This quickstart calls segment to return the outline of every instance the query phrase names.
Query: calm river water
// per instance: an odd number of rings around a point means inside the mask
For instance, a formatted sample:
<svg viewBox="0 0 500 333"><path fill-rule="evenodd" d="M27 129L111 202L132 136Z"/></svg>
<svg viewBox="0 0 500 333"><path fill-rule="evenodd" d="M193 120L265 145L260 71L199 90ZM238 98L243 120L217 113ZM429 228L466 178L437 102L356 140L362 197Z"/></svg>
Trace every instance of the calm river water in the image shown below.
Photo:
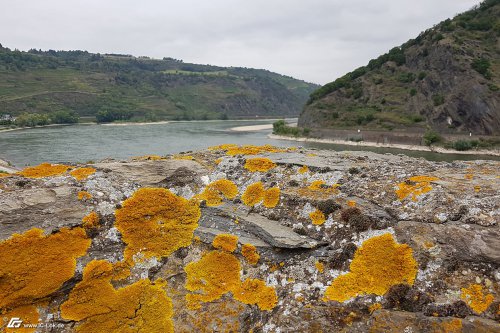
<svg viewBox="0 0 500 333"><path fill-rule="evenodd" d="M270 124L272 120L240 121L210 121L176 122L159 124L116 126L106 126L94 124L51 127L28 129L6 132L0 132L0 158L8 160L16 166L34 165L44 162L80 162L95 161L109 157L120 159L149 154L162 155L187 151L192 151L204 149L210 146L227 143L260 145L269 144L279 146L300 146L312 148L335 150L362 150L383 153L404 154L416 157L423 157L430 160L443 161L481 159L500 159L496 157L467 155L442 154L383 148L359 147L317 143L308 143L269 139L267 136L272 130L262 130L254 132L240 132L232 131L231 127Z"/></svg>

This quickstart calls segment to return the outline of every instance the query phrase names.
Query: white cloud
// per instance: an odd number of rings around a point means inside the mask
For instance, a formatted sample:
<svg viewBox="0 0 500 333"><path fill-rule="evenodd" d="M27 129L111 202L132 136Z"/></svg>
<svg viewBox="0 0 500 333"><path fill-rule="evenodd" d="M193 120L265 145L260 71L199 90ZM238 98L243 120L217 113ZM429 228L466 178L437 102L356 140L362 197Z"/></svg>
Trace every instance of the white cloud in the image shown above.
<svg viewBox="0 0 500 333"><path fill-rule="evenodd" d="M358 0L252 0L186 0L182 1L158 0L137 1L125 0L46 0L42 1L28 0L7 1L0 0L0 41L4 46L26 50L30 48L53 49L79 49L103 53L123 53L161 58L165 56L182 59L187 62L218 65L263 68L322 84L330 81L413 37L440 21L472 7L479 0L380 0L376 1Z"/></svg>

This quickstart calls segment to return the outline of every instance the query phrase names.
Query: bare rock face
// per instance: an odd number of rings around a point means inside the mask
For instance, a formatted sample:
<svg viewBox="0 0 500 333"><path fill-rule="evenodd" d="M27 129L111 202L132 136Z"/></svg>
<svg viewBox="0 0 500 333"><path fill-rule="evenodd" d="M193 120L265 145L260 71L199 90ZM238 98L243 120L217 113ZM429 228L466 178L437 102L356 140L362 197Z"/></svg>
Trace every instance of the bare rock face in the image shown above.
<svg viewBox="0 0 500 333"><path fill-rule="evenodd" d="M154 160L120 162L110 161L74 167L53 175L30 179L20 173L0 178L0 327L7 332L34 332L30 327L13 328L12 318L26 324L41 323L36 332L403 332L498 332L500 316L500 200L499 161L452 162L433 162L397 155L356 152L340 152L223 145L206 151Z"/></svg>

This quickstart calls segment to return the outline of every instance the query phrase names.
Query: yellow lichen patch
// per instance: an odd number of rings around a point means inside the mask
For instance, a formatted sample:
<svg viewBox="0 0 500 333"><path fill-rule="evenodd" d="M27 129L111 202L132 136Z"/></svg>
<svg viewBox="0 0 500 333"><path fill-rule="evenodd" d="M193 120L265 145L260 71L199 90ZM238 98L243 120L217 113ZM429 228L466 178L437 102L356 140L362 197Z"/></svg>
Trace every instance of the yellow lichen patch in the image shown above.
<svg viewBox="0 0 500 333"><path fill-rule="evenodd" d="M317 209L315 211L309 214L310 217L312 221L312 224L317 225L323 225L326 220L326 218L323 212Z"/></svg>
<svg viewBox="0 0 500 333"><path fill-rule="evenodd" d="M223 251L211 251L203 256L199 261L189 263L185 268L187 275L185 289L196 293L187 294L186 297L187 304L190 309L199 309L202 302L211 302L220 298L225 294L231 292L236 300L246 304L256 304L263 310L270 310L276 305L277 297L274 288L266 286L263 281L256 279L247 279L242 284L240 274L241 265L234 255Z"/></svg>
<svg viewBox="0 0 500 333"><path fill-rule="evenodd" d="M221 163L223 159L221 158L216 159L215 162L214 160L215 164L217 164L217 165Z"/></svg>
<svg viewBox="0 0 500 333"><path fill-rule="evenodd" d="M318 180L314 181L307 187L311 190L315 191L323 189L324 184L325 186L325 181L321 180Z"/></svg>
<svg viewBox="0 0 500 333"><path fill-rule="evenodd" d="M475 187L474 185L474 190L476 193L480 192L481 188L481 186L477 185Z"/></svg>
<svg viewBox="0 0 500 333"><path fill-rule="evenodd" d="M273 208L277 206L280 200L280 189L277 187L272 187L274 188L267 189L265 192L263 201L263 205L267 208Z"/></svg>
<svg viewBox="0 0 500 333"><path fill-rule="evenodd" d="M78 322L76 330L83 333L108 332L120 332L124 333L141 332L173 332L173 323L171 318L173 314L171 299L167 295L164 289L166 283L160 281L152 282L148 279L142 279L128 286L116 289L111 285L111 280L120 280L126 273L121 272L116 275L116 267L104 260L93 260L84 268L82 281L75 286L71 292L67 301L61 305L61 317Z"/></svg>
<svg viewBox="0 0 500 333"><path fill-rule="evenodd" d="M208 150L222 150L226 151L230 149L233 149L238 148L238 145L234 144L221 144L223 145L213 146L209 147Z"/></svg>
<svg viewBox="0 0 500 333"><path fill-rule="evenodd" d="M273 161L268 158L250 158L252 159L247 159L244 167L248 170L252 172L265 172L272 169L276 167L276 165Z"/></svg>
<svg viewBox="0 0 500 333"><path fill-rule="evenodd" d="M417 263L413 257L412 250L407 244L397 244L391 234L385 234L367 239L356 251L353 260L350 265L350 272L335 279L325 292L325 299L334 301L343 302L359 295L369 294L384 295L392 285L399 284L406 284L413 285L417 272Z"/></svg>
<svg viewBox="0 0 500 333"><path fill-rule="evenodd" d="M141 156L133 157L132 160L135 161L141 161L152 160L154 161L159 160L163 160L167 159L158 155L143 155L145 156Z"/></svg>
<svg viewBox="0 0 500 333"><path fill-rule="evenodd" d="M237 247L238 243L238 237L234 235L226 234L218 234L214 239L212 243L212 247L231 253L235 251Z"/></svg>
<svg viewBox="0 0 500 333"><path fill-rule="evenodd" d="M273 153L284 152L287 150L280 149L270 145L259 146L249 145L246 145L242 146L238 146L232 147L226 150L226 154L230 156L239 155L255 155L263 153Z"/></svg>
<svg viewBox="0 0 500 333"><path fill-rule="evenodd" d="M70 175L74 177L76 180L80 181L86 179L91 175L95 173L97 171L93 168L88 167L86 168L81 168L75 169L70 172Z"/></svg>
<svg viewBox="0 0 500 333"><path fill-rule="evenodd" d="M55 234L44 236L42 229L32 229L22 234L15 234L10 238L0 243L0 313L3 309L26 304L30 304L35 300L41 299L59 289L63 283L73 277L76 266L76 258L84 255L91 242L86 236L84 229L80 228L69 229L64 228Z"/></svg>
<svg viewBox="0 0 500 333"><path fill-rule="evenodd" d="M316 261L315 264L315 266L318 271L318 272L323 273L324 271L324 264L319 261Z"/></svg>
<svg viewBox="0 0 500 333"><path fill-rule="evenodd" d="M92 212L85 216L82 220L84 228L89 229L95 228L99 226L99 218L98 214L94 211L92 211Z"/></svg>
<svg viewBox="0 0 500 333"><path fill-rule="evenodd" d="M303 174L308 172L309 171L309 167L308 169L307 165L305 165L301 167L298 170L299 174Z"/></svg>
<svg viewBox="0 0 500 333"><path fill-rule="evenodd" d="M115 225L122 235L122 239L127 245L124 252L125 259L131 259L134 254L141 252L146 258L155 257L165 257L180 248L191 244L194 230L198 227L198 221L201 215L198 204L195 200L189 201L176 195L166 189L158 188L141 188L135 192L133 196L124 201L121 208L115 211L116 220Z"/></svg>
<svg viewBox="0 0 500 333"><path fill-rule="evenodd" d="M356 201L352 200L348 200L350 201L347 201L347 205L350 207L356 207Z"/></svg>
<svg viewBox="0 0 500 333"><path fill-rule="evenodd" d="M238 194L238 189L235 183L229 180L225 179L221 179L213 182L206 186L206 187L202 193L196 196L196 199L202 200L206 201L207 206L217 206L223 203L223 196L227 199L234 199Z"/></svg>
<svg viewBox="0 0 500 333"><path fill-rule="evenodd" d="M36 328L34 327L24 327L24 325L38 325L39 315L36 305L25 305L13 309L4 313L0 313L2 317L10 319L13 318L18 318L23 321L19 328L11 328L3 327L0 320L0 331L7 333L28 333L35 332Z"/></svg>
<svg viewBox="0 0 500 333"><path fill-rule="evenodd" d="M277 296L274 288L267 286L264 281L257 279L246 279L237 290L233 291L233 297L237 300L243 303L248 304L254 304L258 306L261 310L272 310L276 306L277 302Z"/></svg>
<svg viewBox="0 0 500 333"><path fill-rule="evenodd" d="M464 178L468 180L472 180L473 178L473 174L468 173L470 174L466 174L465 173Z"/></svg>
<svg viewBox="0 0 500 333"><path fill-rule="evenodd" d="M375 303L371 305L370 304L369 309L368 307L370 313L372 313L377 310L381 309L382 307L381 303Z"/></svg>
<svg viewBox="0 0 500 333"><path fill-rule="evenodd" d="M243 243L241 252L243 256L247 261L249 263L252 265L256 265L260 259L260 255L259 255L255 246L251 244L244 244Z"/></svg>
<svg viewBox="0 0 500 333"><path fill-rule="evenodd" d="M194 160L194 157L189 155L175 155L174 154L173 159L182 160Z"/></svg>
<svg viewBox="0 0 500 333"><path fill-rule="evenodd" d="M325 199L333 195L338 194L338 190L339 184L335 184L331 186L327 185L324 180L317 180L312 182L309 186L305 188L301 188L297 190L298 195L303 197L307 197L317 199Z"/></svg>
<svg viewBox="0 0 500 333"><path fill-rule="evenodd" d="M265 190L262 183L260 182L256 182L256 183L249 185L245 191L241 198L244 204L248 206L254 206L259 203L264 199L265 194Z"/></svg>
<svg viewBox="0 0 500 333"><path fill-rule="evenodd" d="M0 172L0 178L2 178L12 176L11 174L3 172Z"/></svg>
<svg viewBox="0 0 500 333"><path fill-rule="evenodd" d="M78 195L78 200L84 200L91 199L92 197L92 196L89 192L85 191L79 191L77 197Z"/></svg>
<svg viewBox="0 0 500 333"><path fill-rule="evenodd" d="M187 274L186 289L198 293L186 295L186 300L189 308L194 309L200 308L202 302L210 302L220 298L225 294L236 289L240 284L240 263L234 255L221 251L211 251L203 256L199 261L189 263L184 268Z"/></svg>
<svg viewBox="0 0 500 333"><path fill-rule="evenodd" d="M417 197L432 190L432 185L431 187L430 182L438 180L439 179L435 177L425 176L415 176L410 178L406 181L398 184L398 189L396 190L396 194L400 201L411 195L412 201L417 201Z"/></svg>
<svg viewBox="0 0 500 333"><path fill-rule="evenodd" d="M439 330L445 333L461 333L463 330L462 320L458 318L454 318L448 321L444 321L442 324L442 330Z"/></svg>
<svg viewBox="0 0 500 333"><path fill-rule="evenodd" d="M491 294L487 294L483 293L483 287L478 284L473 284L466 288L461 288L461 299L465 301L469 306L472 310L479 314L480 314L486 310L494 300L494 296Z"/></svg>
<svg viewBox="0 0 500 333"><path fill-rule="evenodd" d="M39 165L32 167L28 167L17 173L20 175L29 178L40 178L54 176L61 175L71 168L70 166L57 164L43 163Z"/></svg>

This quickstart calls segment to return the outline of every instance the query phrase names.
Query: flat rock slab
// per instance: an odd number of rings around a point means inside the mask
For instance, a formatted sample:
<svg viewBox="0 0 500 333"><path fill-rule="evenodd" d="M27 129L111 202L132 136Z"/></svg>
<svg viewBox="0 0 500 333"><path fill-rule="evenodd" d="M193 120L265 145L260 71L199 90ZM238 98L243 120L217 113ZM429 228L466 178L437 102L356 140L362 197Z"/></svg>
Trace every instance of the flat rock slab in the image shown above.
<svg viewBox="0 0 500 333"><path fill-rule="evenodd" d="M453 256L462 260L472 262L489 262L499 266L500 262L500 226L488 227L483 227L475 225L443 224L435 224L410 221L400 221L395 228L399 240L406 243L411 243L415 235L425 239L432 240L439 244L444 251L443 255Z"/></svg>
<svg viewBox="0 0 500 333"><path fill-rule="evenodd" d="M196 183L200 181L200 177L208 172L205 168L198 163L192 160L184 160L168 159L170 160L146 161L97 163L92 166L105 171L111 171L122 178L143 186L156 186L160 185L171 186L181 186L188 184Z"/></svg>
<svg viewBox="0 0 500 333"><path fill-rule="evenodd" d="M245 213L245 211L233 205L225 204L216 208L239 222L238 225L245 229L245 230L259 239L269 244L273 247L280 248L296 249L300 248L305 249L312 249L322 244L317 241L309 237L298 234L288 227L281 225L276 221L271 220L263 216L253 213Z"/></svg>

